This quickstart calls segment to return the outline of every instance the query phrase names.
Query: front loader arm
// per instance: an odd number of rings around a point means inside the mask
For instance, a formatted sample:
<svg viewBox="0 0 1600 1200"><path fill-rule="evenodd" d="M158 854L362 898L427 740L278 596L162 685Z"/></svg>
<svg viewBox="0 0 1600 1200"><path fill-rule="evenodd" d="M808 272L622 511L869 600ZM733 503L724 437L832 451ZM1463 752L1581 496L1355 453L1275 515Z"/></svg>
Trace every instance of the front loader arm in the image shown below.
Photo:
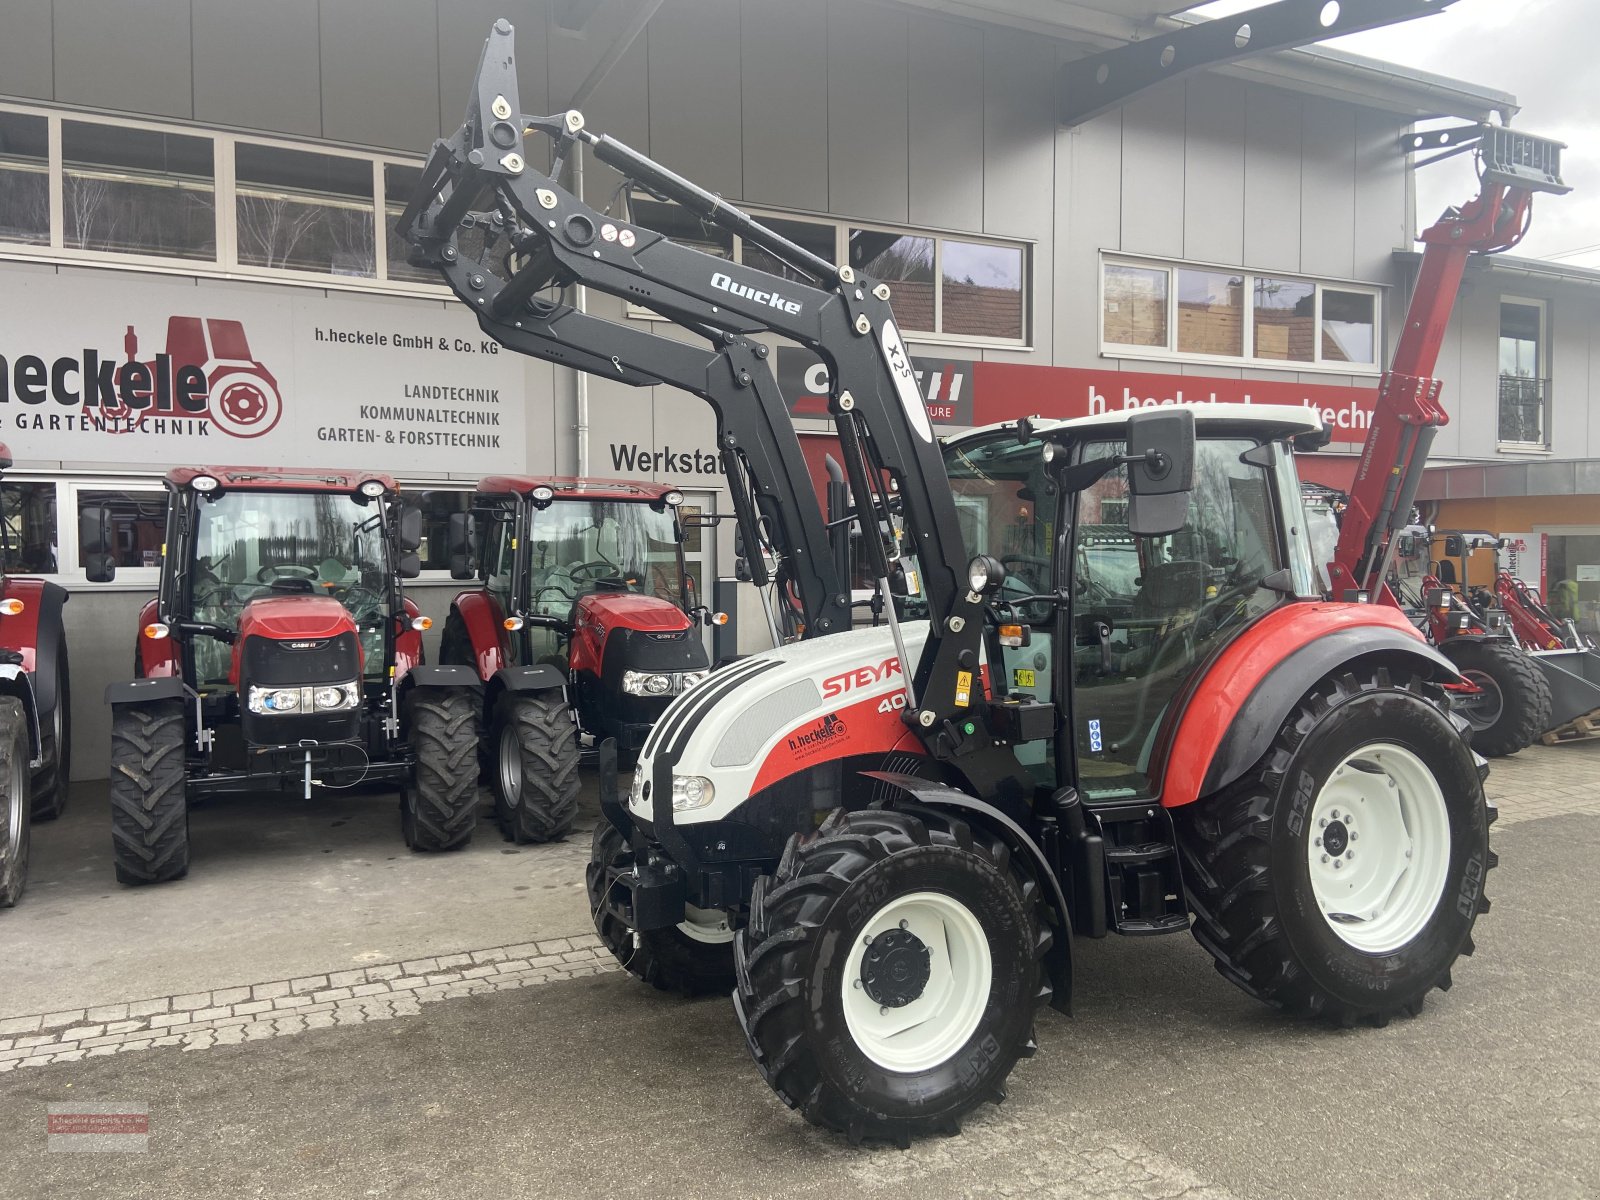
<svg viewBox="0 0 1600 1200"><path fill-rule="evenodd" d="M1559 174L1561 144L1485 124L1426 135L1408 135L1404 144L1409 151L1442 144L1452 147L1430 161L1476 148L1482 164L1480 195L1460 209L1450 209L1420 237L1424 244L1421 267L1391 364L1380 381L1377 400L1341 525L1335 560L1328 567L1335 599L1365 595L1396 603L1385 584L1393 558L1396 536L1407 524L1432 441L1449 417L1439 402L1440 382L1433 374L1469 256L1503 251L1514 247L1526 233L1534 192L1566 192Z"/></svg>
<svg viewBox="0 0 1600 1200"><path fill-rule="evenodd" d="M511 25L501 19L486 42L465 124L452 138L436 143L418 189L396 226L412 247L412 263L440 270L460 298L476 310L484 330L510 347L552 358L552 343L574 338L584 357L568 364L614 378L617 366L680 385L692 370L673 356L698 352L709 378L734 363L749 334L770 333L807 346L823 358L832 378L830 404L865 546L885 592L890 564L879 530L890 526L883 473L895 483L932 619L930 636L908 685L907 718L935 756L952 761L985 793L1025 791L1025 773L972 712L970 679L977 667L984 618L983 599L964 586L964 545L941 455L883 284L820 258L618 141L586 132L580 113L528 118L518 108ZM589 207L558 182L564 157L579 146L649 190L764 249L813 282L802 283L698 251ZM539 339L517 337L554 311L539 293L573 284L594 288L720 339L711 353L564 310ZM805 476L792 423L764 417L745 423L740 450L763 495L798 494ZM727 415L745 407L770 412L770 398L762 395L771 372L735 368L736 389L689 387L719 409L720 437L731 432ZM792 547L806 547L812 573L824 578L827 533L813 496L791 512ZM485 262L464 261L459 233L485 224L502 232L511 248L500 276ZM528 163L525 133L548 135L555 147L549 174ZM492 216L474 209L484 195L492 197ZM848 627L842 611L827 618ZM753 350L746 364L764 365ZM843 587L834 601L849 604Z"/></svg>

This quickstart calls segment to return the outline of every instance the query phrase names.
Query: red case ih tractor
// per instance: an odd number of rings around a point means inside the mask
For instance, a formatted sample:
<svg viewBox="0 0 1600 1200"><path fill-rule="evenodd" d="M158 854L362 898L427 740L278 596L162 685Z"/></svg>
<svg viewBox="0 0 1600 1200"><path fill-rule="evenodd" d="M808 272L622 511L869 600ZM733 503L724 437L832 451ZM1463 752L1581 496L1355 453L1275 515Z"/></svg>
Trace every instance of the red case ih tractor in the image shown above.
<svg viewBox="0 0 1600 1200"><path fill-rule="evenodd" d="M484 744L502 833L516 843L565 837L576 813L578 745L571 720L597 740L614 739L620 755L631 761L668 702L705 676L711 667L698 627L714 618L695 601L682 554L681 493L667 485L648 482L498 475L479 482L473 513L452 517L449 552L456 577L470 578L474 551L485 586L456 596L442 636L441 662L473 666L484 683ZM560 686L568 684L570 712Z"/></svg>
<svg viewBox="0 0 1600 1200"><path fill-rule="evenodd" d="M61 612L70 595L54 582L6 574L0 577L0 790L0 908L15 905L25 887L31 843L31 823L56 819L66 807L70 777L71 742L68 653ZM12 529L0 491L0 528L6 564L13 561ZM13 465L9 449L0 444L0 472Z"/></svg>
<svg viewBox="0 0 1600 1200"><path fill-rule="evenodd" d="M384 783L402 788L402 832L413 850L451 850L467 844L475 824L474 726L480 682L468 667L423 665L421 635L429 623L402 593L401 580L418 574L421 511L401 506L396 482L373 473L244 467L177 468L167 474L167 526L158 595L144 606L136 639L135 679L106 688L112 715L111 807L115 869L121 883L146 884L181 878L189 866L188 806L211 795L252 791L349 787ZM91 581L110 581L109 514L93 506L82 511L80 537Z"/></svg>
<svg viewBox="0 0 1600 1200"><path fill-rule="evenodd" d="M1405 339L1384 384L1331 575L1340 599L1330 602L1317 579L1291 451L1327 440L1305 415L1215 410L1198 445L1190 409L1110 414L1041 431L1026 421L941 449L881 282L822 258L618 141L589 132L577 111L537 117L520 112L511 26L498 21L486 42L464 126L435 146L396 230L506 347L590 370L677 383L713 404L732 502L748 547L772 546L808 639L731 664L673 701L647 737L626 799L617 794L615 754L601 747L601 809L587 879L598 930L626 969L662 987L735 987L735 1009L762 1077L807 1119L860 1140L953 1131L1031 1052L1037 1006L1069 1003L1074 936L1193 932L1227 978L1283 1011L1349 1024L1417 1013L1471 944L1492 857L1480 761L1444 705L1456 671L1379 592L1440 411L1425 349L1444 323ZM756 332L799 342L828 362L834 422L860 540L888 623L849 631L849 598L815 502L765 503L799 473L793 424L765 421L772 380ZM1484 146L1484 194L1430 237L1418 302L1452 296L1467 252L1509 245L1523 227L1531 189L1560 187L1553 144L1474 126ZM706 254L584 203L561 183L560 163L578 150L781 261L785 277ZM1143 542L1141 575L1121 617L1083 604L1074 535L1116 525ZM548 297L574 283L642 304L706 340L711 350L592 317ZM967 559L954 484L981 488L990 528L1016 533ZM927 621L902 620L890 584L895 522L902 522ZM551 173L524 146L530 130L553 141ZM1003 556L1031 570L1008 590ZM470 211L491 190L493 216Z"/></svg>

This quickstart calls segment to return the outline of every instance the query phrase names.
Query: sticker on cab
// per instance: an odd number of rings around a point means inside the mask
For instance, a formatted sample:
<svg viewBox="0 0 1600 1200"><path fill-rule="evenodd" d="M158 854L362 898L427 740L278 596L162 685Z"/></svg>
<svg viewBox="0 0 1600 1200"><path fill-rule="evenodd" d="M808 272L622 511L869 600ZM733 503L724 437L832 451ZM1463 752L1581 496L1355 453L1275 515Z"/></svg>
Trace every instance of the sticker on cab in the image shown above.
<svg viewBox="0 0 1600 1200"><path fill-rule="evenodd" d="M1015 686L1019 688L1032 688L1036 686L1036 674L1034 670L1025 668L1016 668L1013 673Z"/></svg>

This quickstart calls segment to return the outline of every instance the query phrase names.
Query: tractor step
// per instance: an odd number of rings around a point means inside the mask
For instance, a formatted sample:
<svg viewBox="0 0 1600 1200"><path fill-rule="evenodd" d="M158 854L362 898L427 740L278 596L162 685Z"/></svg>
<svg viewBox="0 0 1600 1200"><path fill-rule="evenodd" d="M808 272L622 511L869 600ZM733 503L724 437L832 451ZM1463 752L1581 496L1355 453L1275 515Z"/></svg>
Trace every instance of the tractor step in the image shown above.
<svg viewBox="0 0 1600 1200"><path fill-rule="evenodd" d="M1087 806L1090 823L1103 838L1106 913L1110 930L1129 936L1146 936L1187 931L1189 918L1170 813L1156 804Z"/></svg>
<svg viewBox="0 0 1600 1200"><path fill-rule="evenodd" d="M1122 920L1117 926L1117 932L1126 936L1148 936L1188 931L1190 924L1188 914L1168 913L1152 920L1143 920L1135 918Z"/></svg>

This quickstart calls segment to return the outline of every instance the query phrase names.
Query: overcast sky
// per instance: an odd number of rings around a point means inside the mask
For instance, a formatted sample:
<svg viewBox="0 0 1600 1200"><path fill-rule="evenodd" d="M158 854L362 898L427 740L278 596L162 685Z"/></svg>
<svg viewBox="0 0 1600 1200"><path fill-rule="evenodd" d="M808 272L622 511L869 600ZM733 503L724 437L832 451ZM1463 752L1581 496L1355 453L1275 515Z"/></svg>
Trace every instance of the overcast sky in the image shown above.
<svg viewBox="0 0 1600 1200"><path fill-rule="evenodd" d="M1326 45L1511 93L1522 106L1512 125L1568 143L1562 174L1575 191L1568 195L1536 198L1532 230L1514 254L1550 258L1574 265L1600 267L1600 4L1593 0L1460 0L1437 14L1329 41ZM1459 202L1475 193L1470 154L1428 168L1418 175L1418 227L1424 227L1448 204ZM1262 0L1219 0L1200 9L1201 15L1223 15L1259 6Z"/></svg>

